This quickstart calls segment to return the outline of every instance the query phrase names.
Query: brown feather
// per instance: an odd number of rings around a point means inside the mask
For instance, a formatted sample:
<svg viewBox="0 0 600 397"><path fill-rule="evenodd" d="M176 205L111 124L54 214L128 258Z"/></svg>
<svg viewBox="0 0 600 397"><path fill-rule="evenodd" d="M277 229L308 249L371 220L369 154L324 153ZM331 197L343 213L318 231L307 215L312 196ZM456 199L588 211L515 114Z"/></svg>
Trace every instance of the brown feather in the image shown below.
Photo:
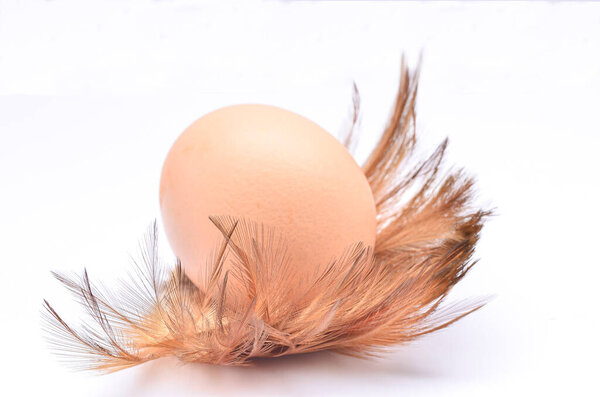
<svg viewBox="0 0 600 397"><path fill-rule="evenodd" d="M349 248L336 260L319 270L312 278L300 277L288 264L284 237L264 225L224 216L210 218L223 236L223 245L214 256L212 273L199 289L184 274L180 262L168 276L158 258L156 222L142 247L142 263L136 266L137 274L114 295L91 283L85 270L81 278L54 274L75 296L87 311L88 319L77 328L70 327L48 302L44 301L46 328L49 341L59 354L63 354L78 368L115 371L165 356L175 356L186 362L202 362L227 365L247 365L254 357L270 357L328 349L359 357L376 354L388 346L400 344L447 326L481 307L482 302L455 308L441 306L449 291L475 263L471 258L483 224L490 212L472 207L474 181L459 170L441 174L441 166L447 144L446 140L425 160L416 162L415 104L418 72L411 73L403 62L397 98L389 124L362 168L373 190L377 211L376 247L365 247L360 242ZM358 91L355 86L353 126L343 142L350 148L355 144L359 105ZM243 294L231 294L227 285L233 276L245 290ZM225 260L229 269L223 274Z"/></svg>

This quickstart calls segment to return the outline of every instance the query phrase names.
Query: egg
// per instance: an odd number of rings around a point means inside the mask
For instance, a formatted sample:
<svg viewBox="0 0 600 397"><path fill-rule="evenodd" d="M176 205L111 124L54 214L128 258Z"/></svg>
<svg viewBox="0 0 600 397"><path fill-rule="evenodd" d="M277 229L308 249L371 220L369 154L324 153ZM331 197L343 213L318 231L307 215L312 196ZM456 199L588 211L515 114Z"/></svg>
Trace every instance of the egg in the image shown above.
<svg viewBox="0 0 600 397"><path fill-rule="evenodd" d="M208 217L224 215L241 218L269 226L284 238L290 266L302 274L309 275L341 256L345 249L359 242L371 247L375 244L376 224L376 209L370 186L360 167L342 144L317 124L302 116L275 106L252 104L225 107L208 113L189 126L177 139L168 153L162 171L160 186L160 208L168 240L189 278L198 285L210 270L210 259L224 237Z"/></svg>

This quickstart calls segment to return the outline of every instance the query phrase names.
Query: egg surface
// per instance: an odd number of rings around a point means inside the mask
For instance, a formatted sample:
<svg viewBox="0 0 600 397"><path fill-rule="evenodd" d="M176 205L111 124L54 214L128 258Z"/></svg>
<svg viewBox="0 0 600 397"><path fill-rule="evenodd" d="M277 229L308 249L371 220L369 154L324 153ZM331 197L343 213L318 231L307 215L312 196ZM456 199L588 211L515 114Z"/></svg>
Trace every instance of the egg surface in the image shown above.
<svg viewBox="0 0 600 397"><path fill-rule="evenodd" d="M209 259L223 239L222 235L209 219L210 215L226 215L243 218L272 227L285 238L288 260L295 269L312 274L317 266L323 266L340 256L346 248L359 241L372 247L375 243L376 223L375 205L370 187L361 169L342 144L317 124L297 114L274 106L250 104L225 107L207 114L196 121L181 134L169 151L163 167L160 185L160 208L169 243L182 263L186 273L195 284L210 271Z"/></svg>

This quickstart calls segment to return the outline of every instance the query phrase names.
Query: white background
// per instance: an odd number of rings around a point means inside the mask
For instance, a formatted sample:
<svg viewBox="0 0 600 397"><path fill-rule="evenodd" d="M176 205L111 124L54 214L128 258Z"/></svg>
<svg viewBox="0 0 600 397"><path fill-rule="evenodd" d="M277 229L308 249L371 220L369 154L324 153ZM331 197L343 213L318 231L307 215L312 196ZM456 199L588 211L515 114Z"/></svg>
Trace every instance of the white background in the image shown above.
<svg viewBox="0 0 600 397"><path fill-rule="evenodd" d="M62 396L139 395L450 395L598 395L598 268L599 206L600 4L560 3L431 3L295 2L109 1L0 1L0 276L1 394ZM423 64L418 106L418 127L425 153L446 136L451 137L448 163L464 166L479 179L480 203L497 208L497 215L485 228L476 254L481 260L449 298L495 296L484 309L443 331L397 349L381 360L363 361L326 353L262 361L252 368L230 368L201 365L180 366L175 359L162 360L108 376L70 372L49 352L40 329L40 311L44 296L76 323L78 315L68 296L51 277L50 270L81 271L85 265L93 278L109 284L127 272L139 238L159 212L157 195L161 164L172 142L188 124L210 110L233 103L256 102L282 106L313 119L334 134L343 129L351 108L351 84L355 79L363 98L361 159L385 124L395 92L402 50L413 65L423 49ZM162 245L164 257L172 259L167 243Z"/></svg>

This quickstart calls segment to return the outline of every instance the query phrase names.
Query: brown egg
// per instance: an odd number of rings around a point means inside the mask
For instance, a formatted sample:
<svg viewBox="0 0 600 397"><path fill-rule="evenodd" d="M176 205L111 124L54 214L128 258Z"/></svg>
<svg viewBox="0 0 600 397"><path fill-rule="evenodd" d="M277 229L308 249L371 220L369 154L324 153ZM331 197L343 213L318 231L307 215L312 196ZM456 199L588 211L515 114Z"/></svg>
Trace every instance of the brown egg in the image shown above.
<svg viewBox="0 0 600 397"><path fill-rule="evenodd" d="M314 122L294 113L277 107L264 105L235 105L216 110L202 117L185 130L168 153L162 172L160 190L160 205L167 236L174 252L181 261L188 276L196 283L207 273L209 258L222 239L222 235L209 219L210 215L228 215L243 218L269 225L284 236L291 265L302 272L313 273L317 266L326 265L357 241L373 247L376 233L375 207L371 189L361 169L342 144Z"/></svg>

